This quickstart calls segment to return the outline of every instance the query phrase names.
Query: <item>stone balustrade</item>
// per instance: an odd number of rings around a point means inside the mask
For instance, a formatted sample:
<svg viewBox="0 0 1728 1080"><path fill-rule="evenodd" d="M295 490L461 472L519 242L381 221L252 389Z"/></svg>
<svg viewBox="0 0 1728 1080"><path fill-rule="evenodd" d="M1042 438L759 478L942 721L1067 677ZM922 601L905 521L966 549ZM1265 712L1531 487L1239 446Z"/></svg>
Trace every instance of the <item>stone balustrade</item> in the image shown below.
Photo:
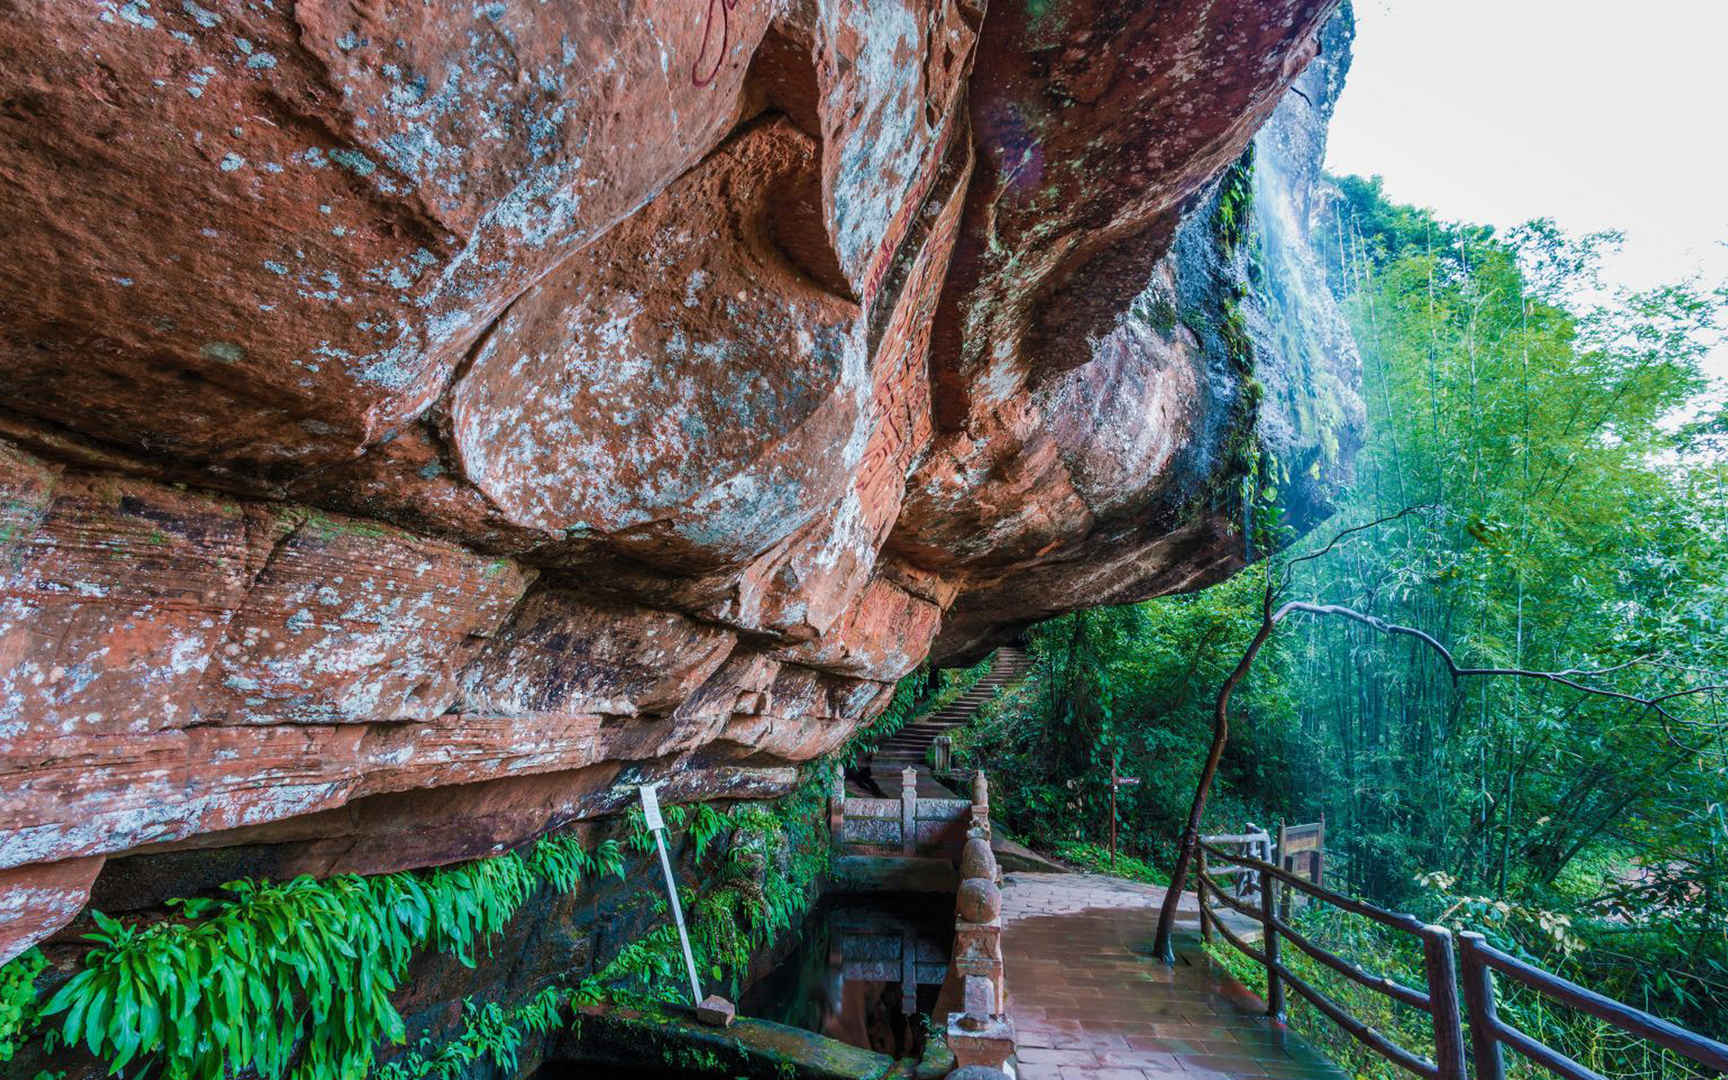
<svg viewBox="0 0 1728 1080"><path fill-rule="evenodd" d="M971 828L960 858L961 883L957 893L953 968L963 987L962 1009L948 1018L947 1041L955 1057L957 1070L972 1066L1000 1069L1014 1053L1014 1025L1006 1013L1006 993L1002 944L1000 872L990 841L988 786L982 769L974 777Z"/></svg>

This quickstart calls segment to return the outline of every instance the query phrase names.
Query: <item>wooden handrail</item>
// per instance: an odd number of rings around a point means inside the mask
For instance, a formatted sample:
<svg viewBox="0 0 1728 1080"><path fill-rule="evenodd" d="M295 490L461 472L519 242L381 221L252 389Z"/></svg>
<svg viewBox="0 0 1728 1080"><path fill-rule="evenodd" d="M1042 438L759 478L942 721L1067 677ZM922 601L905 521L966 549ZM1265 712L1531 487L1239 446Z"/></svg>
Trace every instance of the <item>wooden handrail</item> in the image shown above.
<svg viewBox="0 0 1728 1080"><path fill-rule="evenodd" d="M1411 914L1392 912L1372 904L1342 895L1262 860L1232 854L1203 843L1202 847L1213 857L1269 875L1285 884L1342 909L1368 918L1393 928L1421 936L1427 925Z"/></svg>
<svg viewBox="0 0 1728 1080"><path fill-rule="evenodd" d="M1406 986L1386 976L1370 973L1359 965L1348 962L1317 945L1283 920L1275 917L1272 922L1280 934L1316 961L1370 989L1379 992L1420 1010L1430 1011L1431 1001L1428 994Z"/></svg>
<svg viewBox="0 0 1728 1080"><path fill-rule="evenodd" d="M1270 842L1272 835L1268 832L1257 832L1255 833L1229 834L1216 834L1205 837L1203 841L1209 844L1228 843L1241 843Z"/></svg>
<svg viewBox="0 0 1728 1080"><path fill-rule="evenodd" d="M1614 1000L1512 956L1488 944L1482 934L1466 932L1460 935L1463 982L1470 1013L1470 1029L1478 1080L1503 1080L1505 1072L1500 1046L1503 1042L1558 1074L1577 1080L1601 1080L1599 1075L1520 1030L1499 1020L1492 971L1499 973L1543 995L1633 1035L1648 1040L1707 1067L1728 1072L1728 1045L1691 1031L1639 1009Z"/></svg>
<svg viewBox="0 0 1728 1080"><path fill-rule="evenodd" d="M1216 929L1237 949L1266 968L1267 1014L1282 1019L1284 987L1292 988L1327 1017L1386 1060L1426 1080L1465 1080L1465 1059L1450 931L1334 892L1263 860L1226 851L1202 840L1198 852L1202 868L1196 886L1203 930ZM1279 914L1278 885L1299 890L1323 902L1417 937L1422 944L1426 992L1369 972L1316 944ZM1433 1026L1435 1061L1420 1057L1349 1014L1343 1006L1289 970L1279 958L1280 938L1287 939L1315 961L1371 990L1428 1013ZM1258 911L1229 895L1216 881L1208 859L1257 873L1261 884ZM1251 949L1219 919L1209 906L1211 900L1221 901L1233 911L1259 921L1264 931L1261 949Z"/></svg>
<svg viewBox="0 0 1728 1080"><path fill-rule="evenodd" d="M1427 1080L1463 1080L1465 1068L1458 986L1460 980L1469 1013L1469 1033L1476 1080L1506 1080L1502 1046L1509 1046L1542 1067L1569 1080L1606 1080L1603 1076L1498 1017L1494 976L1495 972L1553 1000L1714 1070L1728 1073L1728 1046L1644 1011L1607 997L1490 946L1480 933L1460 934L1460 954L1454 958L1450 931L1333 892L1263 860L1234 854L1202 841L1200 855L1262 874L1259 911L1227 894L1209 872L1199 873L1196 890L1203 926L1217 929L1234 947L1266 967L1268 1014L1280 1016L1284 986L1294 989L1324 1015L1387 1060ZM1275 892L1279 884L1419 938L1428 990L1424 992L1369 972L1316 944L1279 915ZM1422 1059L1349 1014L1342 1006L1289 970L1279 959L1279 938L1287 939L1313 960L1363 986L1431 1014L1437 1060ZM1208 905L1213 898L1263 925L1262 948L1252 949L1212 913Z"/></svg>
<svg viewBox="0 0 1728 1080"><path fill-rule="evenodd" d="M1653 1015L1609 998L1518 959L1486 943L1485 939L1471 946L1488 965L1561 1002L1640 1037L1648 1039L1715 1069L1728 1071L1728 1045L1697 1034Z"/></svg>
<svg viewBox="0 0 1728 1080"><path fill-rule="evenodd" d="M1261 964L1265 964L1265 955L1259 950L1248 944L1222 921L1214 918L1213 927L1220 935L1240 952Z"/></svg>
<svg viewBox="0 0 1728 1080"><path fill-rule="evenodd" d="M1236 912L1249 918L1259 921L1261 917L1260 912L1241 901L1233 897L1215 881L1209 878L1204 881L1204 885L1211 890L1215 898Z"/></svg>
<svg viewBox="0 0 1728 1080"><path fill-rule="evenodd" d="M1580 1064L1569 1057L1549 1047L1518 1029L1497 1020L1494 1024L1498 1038L1545 1068L1570 1080L1608 1080L1604 1076Z"/></svg>
<svg viewBox="0 0 1728 1080"><path fill-rule="evenodd" d="M1278 965L1280 975L1288 984L1318 1009L1355 1038L1395 1064L1419 1076L1433 1080L1441 1075L1437 1064L1420 1057L1393 1042L1375 1029L1357 1020L1329 997L1282 966Z"/></svg>

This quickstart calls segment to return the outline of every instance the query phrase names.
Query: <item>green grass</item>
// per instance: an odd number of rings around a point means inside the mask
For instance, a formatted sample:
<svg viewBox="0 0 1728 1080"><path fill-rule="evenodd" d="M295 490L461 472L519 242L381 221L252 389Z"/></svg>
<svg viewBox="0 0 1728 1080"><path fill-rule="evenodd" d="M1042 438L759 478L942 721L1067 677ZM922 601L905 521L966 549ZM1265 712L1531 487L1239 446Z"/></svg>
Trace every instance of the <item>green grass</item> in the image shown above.
<svg viewBox="0 0 1728 1080"><path fill-rule="evenodd" d="M1170 880L1164 871L1139 859L1118 851L1113 869L1107 847L1093 842L1074 841L1056 845L1052 854L1063 861L1080 867L1088 871L1166 887Z"/></svg>

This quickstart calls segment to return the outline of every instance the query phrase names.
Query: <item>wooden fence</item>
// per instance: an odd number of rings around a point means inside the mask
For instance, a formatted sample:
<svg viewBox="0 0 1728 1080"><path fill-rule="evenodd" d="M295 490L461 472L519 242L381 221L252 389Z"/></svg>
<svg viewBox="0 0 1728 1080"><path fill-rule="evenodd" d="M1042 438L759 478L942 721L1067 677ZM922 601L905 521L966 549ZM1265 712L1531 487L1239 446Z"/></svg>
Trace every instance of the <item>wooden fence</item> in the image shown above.
<svg viewBox="0 0 1728 1080"><path fill-rule="evenodd" d="M1197 882L1202 934L1209 941L1214 927L1225 940L1266 968L1268 1014L1282 1020L1286 985L1308 1000L1315 1008L1376 1053L1425 1080L1462 1080L1466 1076L1451 932L1442 927L1428 925L1409 915L1397 914L1333 892L1271 862L1229 852L1216 845L1202 844ZM1317 945L1289 924L1291 889L1417 938L1423 951L1426 988L1415 989L1383 975L1373 974ZM1436 1050L1435 1061L1423 1058L1350 1015L1344 1007L1293 973L1280 961L1281 945L1285 940L1324 966L1369 989L1430 1014ZM1254 872L1261 885L1256 907L1229 895L1207 872L1211 859ZM1263 935L1259 950L1248 944L1210 911L1212 898L1262 925Z"/></svg>
<svg viewBox="0 0 1728 1080"><path fill-rule="evenodd" d="M1281 823L1275 835L1250 823L1245 832L1202 836L1203 843L1227 850L1232 854L1275 864L1318 885L1324 885L1325 845L1325 822L1323 817L1316 822L1292 825ZM1259 874L1248 867L1233 864L1213 868L1214 878L1229 876L1232 880L1231 890L1238 899L1250 899L1259 891Z"/></svg>
<svg viewBox="0 0 1728 1080"><path fill-rule="evenodd" d="M1506 1080L1502 1047L1509 1046L1540 1066L1568 1080L1607 1080L1497 1017L1495 973L1637 1037L1648 1039L1711 1069L1728 1073L1728 1045L1704 1037L1535 967L1489 945L1480 934L1462 933L1456 959L1451 931L1333 892L1292 870L1203 841L1200 848L1197 879L1201 932L1209 943L1215 933L1266 969L1268 1015L1282 1020L1286 987L1295 990L1320 1012L1380 1056L1425 1080ZM1292 890L1414 937L1422 948L1425 988L1418 989L1370 972L1309 940L1289 922ZM1436 1060L1421 1057L1351 1015L1344 1007L1290 971L1281 961L1282 942L1288 942L1325 967L1369 989L1430 1014ZM1252 875L1261 885L1252 904L1236 896L1208 870L1213 861ZM1213 910L1214 901L1260 924L1264 936L1258 949L1230 929ZM1471 1069L1466 1068L1463 1012L1459 1003L1460 980L1468 1014Z"/></svg>
<svg viewBox="0 0 1728 1080"><path fill-rule="evenodd" d="M1467 932L1460 935L1460 957L1464 994L1469 1013L1471 1042L1477 1080L1505 1080L1502 1046L1509 1046L1555 1074L1575 1080L1605 1080L1600 1075L1498 1018L1494 973L1635 1036L1647 1039L1718 1072L1728 1072L1728 1046L1606 997L1522 961L1488 944L1481 934Z"/></svg>
<svg viewBox="0 0 1728 1080"><path fill-rule="evenodd" d="M1216 834L1202 837L1202 845L1222 849L1233 856L1242 856L1251 861L1271 862L1274 858L1271 834L1249 823L1247 831L1242 833ZM1247 900L1257 895L1260 888L1258 872L1245 865L1230 862L1213 868L1214 878L1230 878L1229 892L1238 900Z"/></svg>

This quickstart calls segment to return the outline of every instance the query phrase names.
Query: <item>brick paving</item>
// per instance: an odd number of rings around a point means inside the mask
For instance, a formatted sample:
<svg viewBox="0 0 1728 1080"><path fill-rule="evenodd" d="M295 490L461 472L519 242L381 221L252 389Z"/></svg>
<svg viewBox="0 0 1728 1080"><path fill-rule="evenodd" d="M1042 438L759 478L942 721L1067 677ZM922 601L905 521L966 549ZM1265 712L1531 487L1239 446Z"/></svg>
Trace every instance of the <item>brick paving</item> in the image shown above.
<svg viewBox="0 0 1728 1080"><path fill-rule="evenodd" d="M1017 1027L1019 1080L1111 1080L1265 1078L1272 1080L1345 1080L1345 1074L1306 1045L1297 1035L1263 1017L1261 1001L1222 972L1199 950L1193 897L1183 896L1186 931L1178 943L1178 964L1169 968L1149 955L1163 889L1099 875L1019 873L1008 873L1003 891L1004 949L1009 1013Z"/></svg>

